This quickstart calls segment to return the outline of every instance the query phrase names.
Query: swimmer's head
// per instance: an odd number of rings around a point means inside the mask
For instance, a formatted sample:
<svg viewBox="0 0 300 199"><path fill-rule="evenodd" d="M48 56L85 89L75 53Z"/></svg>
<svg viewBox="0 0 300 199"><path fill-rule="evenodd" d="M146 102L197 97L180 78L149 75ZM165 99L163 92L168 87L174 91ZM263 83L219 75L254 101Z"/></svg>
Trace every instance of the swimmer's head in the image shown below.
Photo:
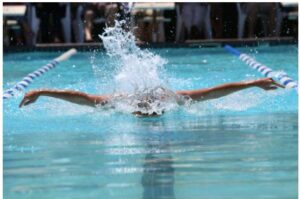
<svg viewBox="0 0 300 199"><path fill-rule="evenodd" d="M158 88L151 89L147 89L140 91L136 91L135 93L122 95L121 97L116 96L113 101L116 106L120 106L120 108L125 109L127 112L128 110L132 113L137 116L158 116L163 114L165 110L167 110L175 105L176 106L177 95L173 92L161 87L156 87Z"/></svg>
<svg viewBox="0 0 300 199"><path fill-rule="evenodd" d="M142 102L137 103L137 107L139 108L143 108L147 110L151 108L151 104L150 106L151 102L150 103L146 101L142 101Z"/></svg>
<svg viewBox="0 0 300 199"><path fill-rule="evenodd" d="M134 115L141 116L158 116L162 114L164 112L162 111L156 111L154 110L160 106L160 103L158 102L154 103L154 101L150 99L146 99L141 101L136 104L138 110L133 112ZM161 112L161 114L158 113Z"/></svg>
<svg viewBox="0 0 300 199"><path fill-rule="evenodd" d="M143 117L154 117L162 115L164 112L163 110L161 113L162 114L158 114L157 112L148 113L144 113L140 111L134 111L132 114L136 115L134 116Z"/></svg>

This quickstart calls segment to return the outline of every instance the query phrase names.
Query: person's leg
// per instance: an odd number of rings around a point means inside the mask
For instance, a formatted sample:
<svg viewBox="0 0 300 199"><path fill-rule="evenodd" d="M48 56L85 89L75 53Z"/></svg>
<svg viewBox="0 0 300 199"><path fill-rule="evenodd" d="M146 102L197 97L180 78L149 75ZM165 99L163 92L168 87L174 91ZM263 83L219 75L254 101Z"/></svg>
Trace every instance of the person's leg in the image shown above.
<svg viewBox="0 0 300 199"><path fill-rule="evenodd" d="M33 31L31 30L29 25L28 25L26 21L22 20L21 23L24 36L26 45L28 45L28 46L33 44L32 39L34 35Z"/></svg>
<svg viewBox="0 0 300 199"><path fill-rule="evenodd" d="M276 21L280 19L277 19L276 10L277 12L276 8L276 4L274 3L273 3L269 5L269 12L267 16L267 22L268 20L267 25L268 31L267 36L269 37L273 37L277 35L276 32Z"/></svg>
<svg viewBox="0 0 300 199"><path fill-rule="evenodd" d="M249 37L251 38L255 37L255 30L257 22L258 16L257 18L259 11L258 13L259 5L260 4L251 3L247 3L247 7L246 9L248 14L247 17L248 23L248 27Z"/></svg>
<svg viewBox="0 0 300 199"><path fill-rule="evenodd" d="M195 3L183 3L182 6L182 16L183 24L187 32L187 39L190 39L191 33L192 24L193 16L193 7Z"/></svg>
<svg viewBox="0 0 300 199"><path fill-rule="evenodd" d="M50 16L49 13L45 14L42 15L40 19L41 21L40 26L39 30L40 28L41 34L41 39L43 43L49 43L50 41L50 34L49 36L50 29L50 25L49 20Z"/></svg>
<svg viewBox="0 0 300 199"><path fill-rule="evenodd" d="M110 27L114 26L115 22L116 13L118 12L117 4L110 4L106 6L105 11L106 24Z"/></svg>
<svg viewBox="0 0 300 199"><path fill-rule="evenodd" d="M90 10L86 10L84 14L84 19L85 25L84 29L85 35L85 40L88 41L92 41L92 36L93 26L93 22L92 22L94 15L93 11L89 9Z"/></svg>

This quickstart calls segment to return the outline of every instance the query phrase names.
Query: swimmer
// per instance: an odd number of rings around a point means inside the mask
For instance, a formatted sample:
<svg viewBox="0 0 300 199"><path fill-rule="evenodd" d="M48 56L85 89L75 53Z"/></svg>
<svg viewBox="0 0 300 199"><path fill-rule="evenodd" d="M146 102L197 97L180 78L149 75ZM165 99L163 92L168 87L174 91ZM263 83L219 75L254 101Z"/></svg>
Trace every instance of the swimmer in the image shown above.
<svg viewBox="0 0 300 199"><path fill-rule="evenodd" d="M229 83L209 88L200 89L196 90L178 91L175 92L177 96L190 98L193 101L203 101L207 100L216 99L233 93L242 90L253 87L257 87L266 90L273 90L279 88L285 88L276 82L271 78L261 78L261 79ZM20 108L35 102L40 96L43 96L56 98L80 105L85 105L95 107L100 105L104 105L109 103L113 96L109 94L105 95L94 95L76 91L68 90L59 90L42 89L38 90L34 90L26 93L19 106ZM136 111L132 114L138 115L149 116L153 116L158 115L157 113L145 114L140 111ZM143 102L142 102L137 105L143 107ZM183 103L178 102L179 105ZM146 106L150 104L146 104Z"/></svg>

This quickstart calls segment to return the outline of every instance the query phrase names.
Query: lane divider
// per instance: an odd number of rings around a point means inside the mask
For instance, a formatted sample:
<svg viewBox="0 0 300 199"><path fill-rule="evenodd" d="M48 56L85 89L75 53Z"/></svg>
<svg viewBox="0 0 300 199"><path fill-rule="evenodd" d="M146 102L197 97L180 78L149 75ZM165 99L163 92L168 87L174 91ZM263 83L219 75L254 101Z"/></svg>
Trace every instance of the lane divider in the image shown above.
<svg viewBox="0 0 300 199"><path fill-rule="evenodd" d="M58 57L53 60L47 64L34 71L26 76L19 82L13 87L5 91L4 90L3 99L7 99L12 97L15 96L16 93L21 91L28 87L34 80L35 79L41 76L45 73L54 68L62 61L66 60L67 59L71 56L77 53L76 49L72 48Z"/></svg>
<svg viewBox="0 0 300 199"><path fill-rule="evenodd" d="M291 88L295 89L298 93L298 85L296 81L295 81L291 78L284 72L276 72L274 71L270 68L257 61L253 58L246 54L240 52L236 49L229 45L225 45L224 48L229 52L235 55L245 63L251 67L256 70L264 76L278 79L279 82L287 88Z"/></svg>

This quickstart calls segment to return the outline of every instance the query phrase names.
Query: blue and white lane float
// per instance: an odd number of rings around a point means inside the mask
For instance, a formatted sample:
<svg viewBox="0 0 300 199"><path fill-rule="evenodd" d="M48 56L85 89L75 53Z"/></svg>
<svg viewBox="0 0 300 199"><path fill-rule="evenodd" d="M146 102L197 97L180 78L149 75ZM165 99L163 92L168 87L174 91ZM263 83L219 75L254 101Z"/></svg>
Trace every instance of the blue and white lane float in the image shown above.
<svg viewBox="0 0 300 199"><path fill-rule="evenodd" d="M236 49L229 45L225 45L224 48L231 53L239 57L239 59L240 59L248 65L259 72L266 77L269 77L278 79L279 82L287 88L294 88L297 92L298 90L298 86L297 82L290 78L286 73L282 72L276 72L274 71L270 68L262 64L246 54L240 52Z"/></svg>
<svg viewBox="0 0 300 199"><path fill-rule="evenodd" d="M73 48L64 53L60 56L56 58L47 64L43 66L31 73L26 76L19 82L13 87L5 91L4 90L3 99L7 99L12 97L15 96L16 93L21 91L28 87L34 80L35 79L41 76L48 71L56 67L56 65L63 61L67 59L71 56L75 54L77 52L76 49Z"/></svg>

